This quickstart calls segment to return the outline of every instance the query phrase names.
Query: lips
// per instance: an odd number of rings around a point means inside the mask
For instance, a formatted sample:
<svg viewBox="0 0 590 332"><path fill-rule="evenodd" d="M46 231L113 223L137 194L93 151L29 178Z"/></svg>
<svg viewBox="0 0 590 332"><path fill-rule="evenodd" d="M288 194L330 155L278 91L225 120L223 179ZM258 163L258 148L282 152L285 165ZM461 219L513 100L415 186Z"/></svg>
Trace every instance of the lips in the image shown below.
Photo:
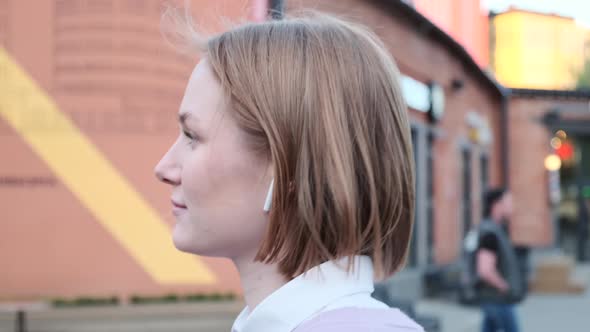
<svg viewBox="0 0 590 332"><path fill-rule="evenodd" d="M187 208L186 205L183 204L176 201L172 199L171 202L173 206L172 211L173 214L178 217L179 216L186 212Z"/></svg>
<svg viewBox="0 0 590 332"><path fill-rule="evenodd" d="M186 209L187 208L186 205L179 203L174 200L171 200L173 206L178 208L182 208Z"/></svg>

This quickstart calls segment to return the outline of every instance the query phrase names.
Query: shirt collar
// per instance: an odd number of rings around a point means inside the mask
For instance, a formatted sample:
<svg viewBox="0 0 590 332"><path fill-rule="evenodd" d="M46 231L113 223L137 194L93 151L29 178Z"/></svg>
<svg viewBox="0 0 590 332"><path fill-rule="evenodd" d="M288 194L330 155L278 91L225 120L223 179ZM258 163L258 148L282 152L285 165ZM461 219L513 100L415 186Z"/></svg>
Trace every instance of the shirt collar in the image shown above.
<svg viewBox="0 0 590 332"><path fill-rule="evenodd" d="M370 256L354 256L353 269L348 273L346 269L347 258L326 262L309 270L305 273L293 279L264 299L251 313L247 306L239 315L234 323L232 332L289 332L332 302L346 296L358 293L372 293L374 289L373 282L373 266Z"/></svg>

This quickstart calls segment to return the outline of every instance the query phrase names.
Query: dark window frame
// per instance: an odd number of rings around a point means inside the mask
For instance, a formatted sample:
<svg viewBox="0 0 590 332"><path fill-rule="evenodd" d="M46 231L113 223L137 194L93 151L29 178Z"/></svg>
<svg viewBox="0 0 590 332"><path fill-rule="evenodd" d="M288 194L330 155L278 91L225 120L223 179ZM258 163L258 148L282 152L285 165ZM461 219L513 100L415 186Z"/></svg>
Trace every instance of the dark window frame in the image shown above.
<svg viewBox="0 0 590 332"><path fill-rule="evenodd" d="M426 218L426 223L425 227L426 231L426 253L427 257L426 260L427 264L434 264L434 258L435 242L434 234L435 218L435 198L434 156L434 152L435 136L433 131L429 129L426 139Z"/></svg>
<svg viewBox="0 0 590 332"><path fill-rule="evenodd" d="M479 166L480 172L480 204L482 216L483 218L484 208L484 204L485 204L484 200L486 191L489 189L490 169L489 170L490 163L490 159L488 153L482 152L479 157L480 167Z"/></svg>
<svg viewBox="0 0 590 332"><path fill-rule="evenodd" d="M420 229L417 210L418 206L416 203L414 214L413 229L408 251L407 263L407 267L412 268L416 268L419 264L419 236ZM419 148L420 148L418 143L419 129L413 126L412 125L411 130L412 147L413 149L415 168L415 178L414 187L417 198L419 196L418 192L419 188L419 181L422 181L417 166L419 162Z"/></svg>
<svg viewBox="0 0 590 332"><path fill-rule="evenodd" d="M461 209L462 213L461 217L462 233L462 238L464 238L473 224L473 204L472 200L473 194L473 149L469 146L464 146L461 150L461 186L462 184Z"/></svg>

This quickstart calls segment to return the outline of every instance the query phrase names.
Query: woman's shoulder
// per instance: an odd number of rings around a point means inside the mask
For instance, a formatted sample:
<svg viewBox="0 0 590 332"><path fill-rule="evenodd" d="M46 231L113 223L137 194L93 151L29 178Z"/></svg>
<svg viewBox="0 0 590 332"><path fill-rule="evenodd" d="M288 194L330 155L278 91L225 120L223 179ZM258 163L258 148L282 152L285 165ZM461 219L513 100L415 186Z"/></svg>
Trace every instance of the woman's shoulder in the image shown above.
<svg viewBox="0 0 590 332"><path fill-rule="evenodd" d="M385 332L424 332L423 328L398 309L341 308L321 313L296 328L293 332L358 332L362 331Z"/></svg>

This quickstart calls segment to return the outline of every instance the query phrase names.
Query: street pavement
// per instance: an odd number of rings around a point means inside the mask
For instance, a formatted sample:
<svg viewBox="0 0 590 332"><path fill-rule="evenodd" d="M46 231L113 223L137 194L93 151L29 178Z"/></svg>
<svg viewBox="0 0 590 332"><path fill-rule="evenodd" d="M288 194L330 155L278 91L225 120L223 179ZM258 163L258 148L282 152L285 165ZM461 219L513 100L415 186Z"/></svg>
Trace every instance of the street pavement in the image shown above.
<svg viewBox="0 0 590 332"><path fill-rule="evenodd" d="M572 294L549 295L533 294L529 295L525 301L516 307L521 332L590 332L590 266L580 266L577 271L577 279L589 281L588 286L585 293L576 295ZM441 300L426 300L420 300L416 307L418 313L438 316L441 320L442 332L479 332L482 317L479 309L460 306L452 302Z"/></svg>
<svg viewBox="0 0 590 332"><path fill-rule="evenodd" d="M241 302L230 302L228 303L214 303L167 305L128 306L103 308L69 309L55 309L29 308L27 316L27 332L184 332L228 332L234 319L243 306ZM531 294L517 309L521 332L590 332L590 283L586 293L577 295L547 295ZM454 302L437 299L422 299L416 305L416 313L423 315L436 316L441 320L442 332L480 332L481 314L479 309L460 306ZM11 332L16 330L14 310L2 310L0 306L0 332ZM590 265L578 267L579 279L590 282Z"/></svg>

